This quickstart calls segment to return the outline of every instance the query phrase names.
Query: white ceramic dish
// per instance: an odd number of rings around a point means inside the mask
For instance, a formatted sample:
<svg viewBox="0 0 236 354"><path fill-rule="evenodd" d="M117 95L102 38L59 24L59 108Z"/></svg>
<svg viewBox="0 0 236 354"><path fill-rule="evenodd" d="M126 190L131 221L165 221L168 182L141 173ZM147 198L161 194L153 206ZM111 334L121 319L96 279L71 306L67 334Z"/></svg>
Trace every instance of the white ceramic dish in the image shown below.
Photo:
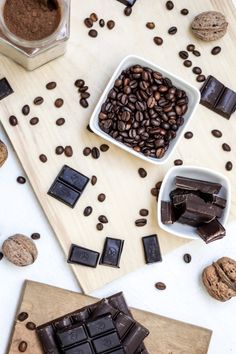
<svg viewBox="0 0 236 354"><path fill-rule="evenodd" d="M192 239L200 239L196 232L196 228L191 226L182 224L177 222L171 225L163 224L161 220L161 200L170 201L169 193L176 188L175 183L175 176L181 176L209 181L219 183L223 186L222 187L218 195L219 196L227 200L226 208L225 208L222 216L219 220L222 225L226 226L227 221L229 214L231 202L231 186L229 180L222 174L216 172L212 170L206 168L202 168L194 166L178 166L170 169L165 176L160 190L158 198L157 213L157 218L160 228L164 230L169 233L173 234L180 237Z"/></svg>
<svg viewBox="0 0 236 354"><path fill-rule="evenodd" d="M185 81L162 68L138 56L131 55L124 58L118 66L106 87L98 102L92 115L90 121L90 128L98 135L128 152L146 161L156 164L161 164L165 163L172 153L178 144L182 137L196 110L198 104L200 100L200 94L198 90L194 87ZM135 64L148 67L163 74L166 77L170 79L173 83L173 85L185 91L189 99L188 110L184 116L185 120L184 124L178 130L176 138L170 142L170 145L164 156L160 159L153 158L147 157L141 153L135 151L124 144L115 140L112 137L101 130L98 123L98 116L100 112L102 105L106 99L109 92L112 88L116 79L120 75L122 71Z"/></svg>

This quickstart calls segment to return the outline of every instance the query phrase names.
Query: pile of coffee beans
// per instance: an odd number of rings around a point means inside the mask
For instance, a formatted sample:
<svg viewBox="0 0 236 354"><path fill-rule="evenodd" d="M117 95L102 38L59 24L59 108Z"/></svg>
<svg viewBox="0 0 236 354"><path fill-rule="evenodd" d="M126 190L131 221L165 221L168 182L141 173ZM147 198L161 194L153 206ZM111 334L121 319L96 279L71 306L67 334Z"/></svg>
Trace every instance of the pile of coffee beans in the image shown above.
<svg viewBox="0 0 236 354"><path fill-rule="evenodd" d="M107 134L119 142L124 144L135 151L143 154L148 157L159 159L163 157L169 146L171 140L175 138L179 128L184 122L184 115L188 109L188 98L185 91L179 89L174 86L169 78L163 77L161 73L152 70L152 69L138 65L134 65L123 71L115 81L114 86L110 91L105 102L102 105L99 115L99 127Z"/></svg>
<svg viewBox="0 0 236 354"><path fill-rule="evenodd" d="M99 19L97 14L95 13L91 13L90 16L84 19L84 23L87 28L89 28L89 30L88 35L93 38L96 38L98 35L98 31L95 29L93 27L97 21L100 28L106 27L105 26L105 20L101 18L102 19ZM108 20L106 24L107 28L110 30L112 30L115 26L115 21L111 20ZM126 16L130 16L132 12L132 8L130 7L126 7L124 11L124 13Z"/></svg>
<svg viewBox="0 0 236 354"><path fill-rule="evenodd" d="M80 104L83 108L87 108L89 106L88 99L90 97L90 93L88 91L88 87L83 79L77 79L74 83L75 87L78 88L78 92L80 96Z"/></svg>

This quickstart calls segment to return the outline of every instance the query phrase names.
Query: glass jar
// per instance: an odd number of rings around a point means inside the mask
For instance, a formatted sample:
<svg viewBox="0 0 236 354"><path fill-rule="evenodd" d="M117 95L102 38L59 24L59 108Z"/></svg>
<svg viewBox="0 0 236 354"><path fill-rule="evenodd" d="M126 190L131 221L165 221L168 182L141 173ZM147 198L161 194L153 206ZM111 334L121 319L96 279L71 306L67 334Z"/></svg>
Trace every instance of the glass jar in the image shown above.
<svg viewBox="0 0 236 354"><path fill-rule="evenodd" d="M64 54L66 49L67 42L70 34L70 9L71 5L70 0L58 0L58 4L61 10L61 17L60 22L56 30L49 36L39 40L31 41L23 39L10 32L6 25L4 20L3 11L6 0L0 0L0 52L9 57L24 67L28 70L33 70L42 65Z"/></svg>

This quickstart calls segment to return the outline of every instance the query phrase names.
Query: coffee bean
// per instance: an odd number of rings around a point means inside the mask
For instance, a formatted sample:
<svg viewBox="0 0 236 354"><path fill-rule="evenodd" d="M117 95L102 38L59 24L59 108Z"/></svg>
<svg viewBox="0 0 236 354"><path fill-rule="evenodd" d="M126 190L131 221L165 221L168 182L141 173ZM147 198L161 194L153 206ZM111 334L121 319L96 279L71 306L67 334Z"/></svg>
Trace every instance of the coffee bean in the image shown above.
<svg viewBox="0 0 236 354"><path fill-rule="evenodd" d="M62 107L64 103L63 99L59 98L55 100L54 104L56 108L58 108Z"/></svg>
<svg viewBox="0 0 236 354"><path fill-rule="evenodd" d="M72 157L73 153L73 150L71 146L65 146L64 153L67 157Z"/></svg>
<svg viewBox="0 0 236 354"><path fill-rule="evenodd" d="M25 352L27 349L28 345L26 341L21 341L18 346L19 353L20 352Z"/></svg>
<svg viewBox="0 0 236 354"><path fill-rule="evenodd" d="M105 22L104 19L100 19L99 22L100 27L104 27L105 26Z"/></svg>
<svg viewBox="0 0 236 354"><path fill-rule="evenodd" d="M109 223L108 222L108 220L106 216L104 215L100 215L98 218L99 222L103 224Z"/></svg>
<svg viewBox="0 0 236 354"><path fill-rule="evenodd" d="M172 1L168 1L167 0L166 5L167 10L172 10L174 7L174 3Z"/></svg>
<svg viewBox="0 0 236 354"><path fill-rule="evenodd" d="M47 161L47 158L45 154L41 154L39 157L40 161L44 163L48 162Z"/></svg>
<svg viewBox="0 0 236 354"><path fill-rule="evenodd" d="M25 184L26 182L26 181L25 177L21 176L18 176L17 178L17 182L20 184Z"/></svg>
<svg viewBox="0 0 236 354"><path fill-rule="evenodd" d="M110 31L111 30L115 27L115 22L113 20L109 20L107 23L107 27Z"/></svg>
<svg viewBox="0 0 236 354"><path fill-rule="evenodd" d="M190 263L192 258L190 254L186 253L185 255L184 253L183 259L185 263Z"/></svg>
<svg viewBox="0 0 236 354"><path fill-rule="evenodd" d="M153 22L147 22L146 25L147 28L151 30L155 28L155 23Z"/></svg>
<svg viewBox="0 0 236 354"><path fill-rule="evenodd" d="M98 17L96 13L91 13L89 17L93 22L97 22L98 21Z"/></svg>
<svg viewBox="0 0 236 354"><path fill-rule="evenodd" d="M88 33L89 36L93 38L96 38L98 34L97 30L93 29L91 29Z"/></svg>
<svg viewBox="0 0 236 354"><path fill-rule="evenodd" d="M87 206L84 210L83 214L86 218L87 216L88 218L89 214L90 216L93 210L91 206Z"/></svg>
<svg viewBox="0 0 236 354"><path fill-rule="evenodd" d="M86 27L91 28L93 27L93 21L89 18L85 18L84 23Z"/></svg>
<svg viewBox="0 0 236 354"><path fill-rule="evenodd" d="M165 290L166 289L166 285L162 282L157 282L155 285L155 287L159 290Z"/></svg>
<svg viewBox="0 0 236 354"><path fill-rule="evenodd" d="M29 105L24 105L22 108L22 114L26 116L30 113L30 109Z"/></svg>
<svg viewBox="0 0 236 354"><path fill-rule="evenodd" d="M225 167L227 171L231 171L233 167L233 165L231 161L228 161L225 166Z"/></svg>
<svg viewBox="0 0 236 354"><path fill-rule="evenodd" d="M90 97L90 93L88 92L84 92L80 94L81 99L86 99Z"/></svg>
<svg viewBox="0 0 236 354"><path fill-rule="evenodd" d="M32 118L31 118L29 122L30 122L31 125L37 125L39 122L39 118L38 117L34 117Z"/></svg>
<svg viewBox="0 0 236 354"><path fill-rule="evenodd" d="M196 77L196 81L199 82L204 82L206 79L205 75L201 75L203 74L199 75Z"/></svg>
<svg viewBox="0 0 236 354"><path fill-rule="evenodd" d="M180 58L186 60L189 56L188 52L187 51L183 51L183 50L179 52L179 54Z"/></svg>
<svg viewBox="0 0 236 354"><path fill-rule="evenodd" d="M0 252L0 262L2 260L4 256L2 252Z"/></svg>
<svg viewBox="0 0 236 354"><path fill-rule="evenodd" d="M193 133L190 131L189 131L185 133L184 136L186 139L191 139L193 137Z"/></svg>
<svg viewBox="0 0 236 354"><path fill-rule="evenodd" d="M227 152L231 151L231 147L226 143L223 143L222 145L222 149Z"/></svg>
<svg viewBox="0 0 236 354"><path fill-rule="evenodd" d="M185 8L181 10L180 13L185 16L188 15L189 11L189 10Z"/></svg>
<svg viewBox="0 0 236 354"><path fill-rule="evenodd" d="M143 168L139 168L138 171L139 175L141 178L145 178L147 175L147 173L145 169Z"/></svg>
<svg viewBox="0 0 236 354"><path fill-rule="evenodd" d="M169 28L168 33L171 35L173 35L177 33L177 27L173 26Z"/></svg>
<svg viewBox="0 0 236 354"><path fill-rule="evenodd" d="M98 159L100 156L100 152L98 148L97 147L93 147L91 151L92 156L94 159Z"/></svg>
<svg viewBox="0 0 236 354"><path fill-rule="evenodd" d="M193 67L192 72L195 74L200 75L202 72L201 68L199 67Z"/></svg>
<svg viewBox="0 0 236 354"><path fill-rule="evenodd" d="M94 174L91 179L91 184L94 186L97 182L97 178Z"/></svg>
<svg viewBox="0 0 236 354"><path fill-rule="evenodd" d="M35 98L33 102L35 105L41 105L44 101L43 97L39 96Z"/></svg>
<svg viewBox="0 0 236 354"><path fill-rule="evenodd" d="M187 49L186 47L187 51L192 52L195 50L195 45L194 44L191 44L187 45Z"/></svg>
<svg viewBox="0 0 236 354"><path fill-rule="evenodd" d="M159 46L163 44L163 39L160 37L157 36L153 38L155 44Z"/></svg>
<svg viewBox="0 0 236 354"><path fill-rule="evenodd" d="M98 223L96 226L97 230L99 231L103 230L104 227L102 223Z"/></svg>
<svg viewBox="0 0 236 354"><path fill-rule="evenodd" d="M163 181L158 181L155 185L155 187L159 190L161 188L162 182Z"/></svg>
<svg viewBox="0 0 236 354"><path fill-rule="evenodd" d="M19 320L21 322L25 321L28 317L28 313L24 312L22 312L17 316L17 320Z"/></svg>
<svg viewBox="0 0 236 354"><path fill-rule="evenodd" d="M36 327L35 323L31 322L27 322L26 324L26 328L33 331L34 329L35 331Z"/></svg>
<svg viewBox="0 0 236 354"><path fill-rule="evenodd" d="M56 121L56 125L59 126L60 126L64 125L65 121L65 119L63 118L58 118Z"/></svg>
<svg viewBox="0 0 236 354"><path fill-rule="evenodd" d="M46 88L49 90L51 90L55 89L57 85L56 82L52 82L54 81L50 82L46 84Z"/></svg>
<svg viewBox="0 0 236 354"><path fill-rule="evenodd" d="M221 138L222 136L222 132L219 130L215 129L211 131L212 135L217 138Z"/></svg>
<svg viewBox="0 0 236 354"><path fill-rule="evenodd" d="M103 152L105 152L109 150L109 146L107 144L103 144L100 146L100 150Z"/></svg>
<svg viewBox="0 0 236 354"><path fill-rule="evenodd" d="M139 213L141 217L142 216L145 217L149 215L149 211L146 209L140 209Z"/></svg>
<svg viewBox="0 0 236 354"><path fill-rule="evenodd" d="M84 87L80 87L78 90L79 93L83 93L87 91L88 90L88 86L82 86Z"/></svg>
<svg viewBox="0 0 236 354"><path fill-rule="evenodd" d="M64 152L64 147L62 146L57 146L55 150L55 153L58 155L62 155Z"/></svg>
<svg viewBox="0 0 236 354"><path fill-rule="evenodd" d="M183 65L186 67L191 67L192 66L192 62L189 60L184 60Z"/></svg>
<svg viewBox="0 0 236 354"><path fill-rule="evenodd" d="M132 13L132 7L130 6L126 6L124 10L124 13L126 16L130 16Z"/></svg>
<svg viewBox="0 0 236 354"><path fill-rule="evenodd" d="M197 50L193 50L192 54L193 52L193 56L194 55L197 57L201 56L201 53Z"/></svg>
<svg viewBox="0 0 236 354"><path fill-rule="evenodd" d="M211 50L211 54L214 55L216 55L220 53L221 51L221 47L217 46L215 47Z"/></svg>
<svg viewBox="0 0 236 354"><path fill-rule="evenodd" d="M151 194L155 197L157 197L158 193L158 189L156 188L152 188L151 190Z"/></svg>
<svg viewBox="0 0 236 354"><path fill-rule="evenodd" d="M83 98L80 99L80 104L83 108L87 108L89 105L87 100Z"/></svg>
<svg viewBox="0 0 236 354"><path fill-rule="evenodd" d="M83 151L83 155L85 156L89 156L91 153L91 148L87 147L85 147Z"/></svg>
<svg viewBox="0 0 236 354"><path fill-rule="evenodd" d="M175 161L174 159L174 164L175 166L179 166L183 164L183 161L180 159L176 159Z"/></svg>
<svg viewBox="0 0 236 354"><path fill-rule="evenodd" d="M15 126L18 124L18 121L16 117L12 115L12 116L9 117L9 121L10 125Z"/></svg>
<svg viewBox="0 0 236 354"><path fill-rule="evenodd" d="M84 80L80 79L77 79L74 84L77 88L80 88L84 86L85 84Z"/></svg>
<svg viewBox="0 0 236 354"><path fill-rule="evenodd" d="M142 219L138 219L135 221L135 225L138 227L142 227L146 225L147 224L147 220L144 218L140 218Z"/></svg>
<svg viewBox="0 0 236 354"><path fill-rule="evenodd" d="M104 193L100 193L97 198L99 202L104 202L106 198L106 195Z"/></svg>
<svg viewBox="0 0 236 354"><path fill-rule="evenodd" d="M41 238L39 237L41 237L39 233L33 233L32 232L31 237L33 240L37 240Z"/></svg>

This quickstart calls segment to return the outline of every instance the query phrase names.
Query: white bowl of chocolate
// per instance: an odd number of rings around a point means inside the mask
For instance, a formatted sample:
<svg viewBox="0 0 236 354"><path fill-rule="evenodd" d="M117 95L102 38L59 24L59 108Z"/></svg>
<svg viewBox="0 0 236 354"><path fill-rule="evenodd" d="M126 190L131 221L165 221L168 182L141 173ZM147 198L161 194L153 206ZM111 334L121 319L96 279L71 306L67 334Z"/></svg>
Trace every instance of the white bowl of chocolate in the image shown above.
<svg viewBox="0 0 236 354"><path fill-rule="evenodd" d="M124 58L118 66L113 74L102 95L94 111L90 120L90 128L98 135L133 155L151 163L157 164L161 164L165 163L172 153L181 139L194 114L200 99L199 91L188 83L164 69L138 56L131 55Z"/></svg>
<svg viewBox="0 0 236 354"><path fill-rule="evenodd" d="M225 176L210 169L193 166L172 167L165 176L160 191L158 200L157 215L159 225L163 230L180 237L195 239L202 239L207 243L223 238L226 233L225 228L229 214L231 201L231 188L230 183Z"/></svg>

